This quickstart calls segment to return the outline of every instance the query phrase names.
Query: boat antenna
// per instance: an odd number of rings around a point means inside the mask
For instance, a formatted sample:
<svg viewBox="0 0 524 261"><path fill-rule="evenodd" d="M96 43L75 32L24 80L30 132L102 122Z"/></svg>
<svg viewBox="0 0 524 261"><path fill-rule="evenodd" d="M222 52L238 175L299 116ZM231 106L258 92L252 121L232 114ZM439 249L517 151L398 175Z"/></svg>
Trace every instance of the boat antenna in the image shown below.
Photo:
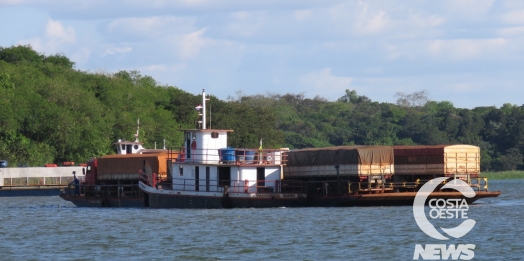
<svg viewBox="0 0 524 261"><path fill-rule="evenodd" d="M202 107L203 111L202 120L202 129L206 129L206 101L210 100L205 96L205 89L203 89L202 94Z"/></svg>
<svg viewBox="0 0 524 261"><path fill-rule="evenodd" d="M137 121L137 130L135 136L135 142L139 142L138 135L139 137L139 118Z"/></svg>
<svg viewBox="0 0 524 261"><path fill-rule="evenodd" d="M201 104L200 104L194 108L198 111L198 118L196 122L194 123L196 123L196 127L197 129L201 128L202 124L202 119L200 118L204 115L199 111L203 108Z"/></svg>
<svg viewBox="0 0 524 261"><path fill-rule="evenodd" d="M203 117L199 120L197 122L199 126L199 128L206 129L206 101L210 100L205 96L205 91L203 88L202 95L202 104L200 104L194 108L198 111L199 118L200 116ZM199 111L202 110L202 112Z"/></svg>

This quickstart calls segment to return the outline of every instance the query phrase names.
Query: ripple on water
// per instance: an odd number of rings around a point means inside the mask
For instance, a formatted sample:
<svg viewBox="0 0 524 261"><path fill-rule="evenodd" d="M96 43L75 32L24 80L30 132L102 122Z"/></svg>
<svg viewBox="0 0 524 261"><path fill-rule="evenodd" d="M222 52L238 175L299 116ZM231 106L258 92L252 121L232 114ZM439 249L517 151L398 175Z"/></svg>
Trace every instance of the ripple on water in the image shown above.
<svg viewBox="0 0 524 261"><path fill-rule="evenodd" d="M5 260L47 259L52 260L101 260L112 259L141 260L263 260L272 259L295 260L349 260L353 259L400 260L412 260L415 244L439 243L425 235L413 221L412 207L326 208L294 208L209 210L76 208L58 197L21 197L17 198L0 198L0 211L2 218L0 225L0 252ZM524 227L521 223L524 215L524 203L523 180L513 181L490 181L490 190L502 190L502 195L498 198L482 199L471 206L469 213L477 222L473 230L457 243L476 243L475 260L519 260L524 254L521 243Z"/></svg>

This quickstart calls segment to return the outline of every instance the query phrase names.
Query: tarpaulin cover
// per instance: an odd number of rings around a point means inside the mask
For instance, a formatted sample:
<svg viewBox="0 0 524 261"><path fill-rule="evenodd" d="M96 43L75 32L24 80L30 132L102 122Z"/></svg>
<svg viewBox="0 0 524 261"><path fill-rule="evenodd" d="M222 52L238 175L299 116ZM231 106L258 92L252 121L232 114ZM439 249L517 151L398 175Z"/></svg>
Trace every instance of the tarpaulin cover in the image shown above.
<svg viewBox="0 0 524 261"><path fill-rule="evenodd" d="M325 165L346 164L393 164L393 148L386 146L338 146L336 147L332 147L296 150L292 150L288 152L288 160L287 165L290 166Z"/></svg>
<svg viewBox="0 0 524 261"><path fill-rule="evenodd" d="M441 156L444 154L444 150L448 145L432 145L426 146L422 145L420 146L393 146L395 156Z"/></svg>
<svg viewBox="0 0 524 261"><path fill-rule="evenodd" d="M154 173L159 173L166 172L166 164L167 154L126 154L124 155L112 155L104 156L98 159L98 174L138 174L139 170L142 170L146 164L150 166Z"/></svg>
<svg viewBox="0 0 524 261"><path fill-rule="evenodd" d="M456 145L429 145L407 146L393 146L394 152L394 164L443 164L446 157L452 157L455 155L450 155L446 156L446 150L454 149L473 150L478 152L478 147L470 145L464 145L458 144Z"/></svg>

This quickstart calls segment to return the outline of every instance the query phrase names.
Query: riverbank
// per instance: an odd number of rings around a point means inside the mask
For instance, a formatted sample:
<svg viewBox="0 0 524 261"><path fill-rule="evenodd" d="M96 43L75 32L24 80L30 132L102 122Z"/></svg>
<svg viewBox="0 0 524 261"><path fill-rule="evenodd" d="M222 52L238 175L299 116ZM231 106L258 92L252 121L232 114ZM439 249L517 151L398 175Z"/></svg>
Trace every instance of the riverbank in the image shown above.
<svg viewBox="0 0 524 261"><path fill-rule="evenodd" d="M524 171L503 171L501 172L482 172L480 176L489 178L487 179L489 180L494 180L513 179L524 179Z"/></svg>

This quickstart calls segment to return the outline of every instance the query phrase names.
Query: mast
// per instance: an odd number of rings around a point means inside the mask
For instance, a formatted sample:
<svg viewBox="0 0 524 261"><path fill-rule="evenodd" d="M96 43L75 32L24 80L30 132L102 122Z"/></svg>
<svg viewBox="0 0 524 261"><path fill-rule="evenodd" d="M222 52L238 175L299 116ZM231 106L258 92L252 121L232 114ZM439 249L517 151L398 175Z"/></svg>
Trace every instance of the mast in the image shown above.
<svg viewBox="0 0 524 261"><path fill-rule="evenodd" d="M199 128L203 129L204 131L206 128L206 101L210 100L205 96L205 91L203 88L202 95L202 104L200 104L194 108L199 112L198 115L203 117L200 119L202 120L198 120ZM203 111L201 114L200 110L203 109Z"/></svg>
<svg viewBox="0 0 524 261"><path fill-rule="evenodd" d="M138 139L139 133L139 118L137 121L137 130L135 136L135 142L139 142L139 137Z"/></svg>
<svg viewBox="0 0 524 261"><path fill-rule="evenodd" d="M205 89L203 89L202 94L203 113L202 120L202 129L206 130L206 100L207 100L205 96Z"/></svg>

